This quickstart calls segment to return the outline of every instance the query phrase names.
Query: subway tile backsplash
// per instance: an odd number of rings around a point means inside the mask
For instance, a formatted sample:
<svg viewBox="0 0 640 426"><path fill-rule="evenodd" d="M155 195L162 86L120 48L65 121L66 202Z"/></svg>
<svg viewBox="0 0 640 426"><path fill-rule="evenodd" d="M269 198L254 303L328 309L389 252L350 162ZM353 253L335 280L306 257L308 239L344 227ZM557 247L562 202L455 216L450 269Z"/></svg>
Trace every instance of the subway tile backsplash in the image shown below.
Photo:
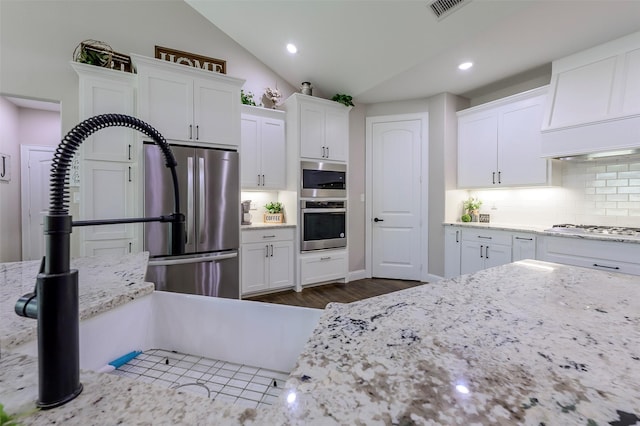
<svg viewBox="0 0 640 426"><path fill-rule="evenodd" d="M581 162L565 161L560 164L562 168L562 187L509 189L478 191L470 191L470 195L479 197L484 202L480 212L491 213L491 222L510 223L521 223L546 226L558 223L569 223L640 227L640 158L636 157L602 159Z"/></svg>

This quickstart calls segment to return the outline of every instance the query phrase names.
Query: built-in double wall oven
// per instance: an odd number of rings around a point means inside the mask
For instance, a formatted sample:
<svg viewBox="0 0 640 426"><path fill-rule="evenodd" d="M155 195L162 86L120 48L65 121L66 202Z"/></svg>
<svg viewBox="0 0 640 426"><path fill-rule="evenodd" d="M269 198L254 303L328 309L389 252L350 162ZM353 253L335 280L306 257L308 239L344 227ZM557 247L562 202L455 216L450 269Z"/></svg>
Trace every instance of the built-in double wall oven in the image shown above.
<svg viewBox="0 0 640 426"><path fill-rule="evenodd" d="M346 201L342 200L305 200L301 202L301 251L306 251L346 247L347 243L346 234Z"/></svg>
<svg viewBox="0 0 640 426"><path fill-rule="evenodd" d="M300 178L300 216L301 238L300 250L304 252L309 251L347 247L346 231L347 204L346 199L347 193L347 168L345 164L309 161L301 161Z"/></svg>

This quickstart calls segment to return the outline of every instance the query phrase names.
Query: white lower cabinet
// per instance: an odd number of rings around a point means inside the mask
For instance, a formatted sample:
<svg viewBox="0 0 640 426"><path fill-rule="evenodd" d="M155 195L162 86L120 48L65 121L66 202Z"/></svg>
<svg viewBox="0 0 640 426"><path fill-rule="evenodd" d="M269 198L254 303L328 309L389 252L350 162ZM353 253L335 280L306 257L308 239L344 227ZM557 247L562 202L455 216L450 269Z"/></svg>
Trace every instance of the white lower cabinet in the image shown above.
<svg viewBox="0 0 640 426"><path fill-rule="evenodd" d="M248 229L242 230L241 257L241 286L243 295L287 288L292 288L294 284L294 228L285 229L266 229L260 230Z"/></svg>
<svg viewBox="0 0 640 426"><path fill-rule="evenodd" d="M451 278L460 275L461 265L461 229L457 227L445 226L444 233L445 257L444 274L444 278Z"/></svg>
<svg viewBox="0 0 640 426"><path fill-rule="evenodd" d="M522 233L513 233L512 236L512 260L513 262L526 259L536 259L536 236L532 234Z"/></svg>
<svg viewBox="0 0 640 426"><path fill-rule="evenodd" d="M488 230L462 229L461 258L461 264L460 273L463 274L473 273L483 269L510 263L512 260L511 232Z"/></svg>
<svg viewBox="0 0 640 426"><path fill-rule="evenodd" d="M614 241L591 240L585 239L565 237L543 236L540 240L538 252L540 260L590 268L613 272L617 272L636 275L640 275L640 244Z"/></svg>
<svg viewBox="0 0 640 426"><path fill-rule="evenodd" d="M300 281L302 286L313 284L347 279L348 259L347 250L332 250L330 251L322 251L318 253L305 254L301 254L300 259L300 271L301 279Z"/></svg>

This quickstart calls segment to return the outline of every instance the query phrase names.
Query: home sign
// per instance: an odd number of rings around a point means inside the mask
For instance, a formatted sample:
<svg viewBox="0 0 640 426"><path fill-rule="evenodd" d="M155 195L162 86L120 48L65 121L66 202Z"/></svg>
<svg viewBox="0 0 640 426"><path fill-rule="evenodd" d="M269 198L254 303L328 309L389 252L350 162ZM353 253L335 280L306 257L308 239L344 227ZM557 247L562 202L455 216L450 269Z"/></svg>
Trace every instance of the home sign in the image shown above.
<svg viewBox="0 0 640 426"><path fill-rule="evenodd" d="M226 61L214 58L199 55L191 53L168 48L159 46L155 46L155 58L200 69L217 73L226 74Z"/></svg>

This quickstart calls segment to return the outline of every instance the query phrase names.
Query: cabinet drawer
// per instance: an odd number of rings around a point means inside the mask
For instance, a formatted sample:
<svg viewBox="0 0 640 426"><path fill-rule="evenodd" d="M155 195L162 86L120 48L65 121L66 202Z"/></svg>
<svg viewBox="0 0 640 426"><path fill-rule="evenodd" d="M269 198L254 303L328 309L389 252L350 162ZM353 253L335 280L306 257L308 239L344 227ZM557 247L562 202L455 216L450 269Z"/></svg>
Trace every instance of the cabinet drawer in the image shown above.
<svg viewBox="0 0 640 426"><path fill-rule="evenodd" d="M462 228L462 240L465 241L474 241L472 242L499 244L509 246L512 244L511 237L512 234L508 232L493 230L478 229Z"/></svg>
<svg viewBox="0 0 640 426"><path fill-rule="evenodd" d="M244 229L241 233L241 244L250 243L267 242L271 241L294 240L294 228L276 229L271 228L269 229Z"/></svg>
<svg viewBox="0 0 640 426"><path fill-rule="evenodd" d="M317 255L303 257L300 261L301 285L307 285L341 279L346 277L347 271L347 257L345 252L335 252L331 253L325 253Z"/></svg>
<svg viewBox="0 0 640 426"><path fill-rule="evenodd" d="M554 262L608 271L640 275L640 245L638 244L609 241L584 240L572 238L553 237L544 237L544 260Z"/></svg>

